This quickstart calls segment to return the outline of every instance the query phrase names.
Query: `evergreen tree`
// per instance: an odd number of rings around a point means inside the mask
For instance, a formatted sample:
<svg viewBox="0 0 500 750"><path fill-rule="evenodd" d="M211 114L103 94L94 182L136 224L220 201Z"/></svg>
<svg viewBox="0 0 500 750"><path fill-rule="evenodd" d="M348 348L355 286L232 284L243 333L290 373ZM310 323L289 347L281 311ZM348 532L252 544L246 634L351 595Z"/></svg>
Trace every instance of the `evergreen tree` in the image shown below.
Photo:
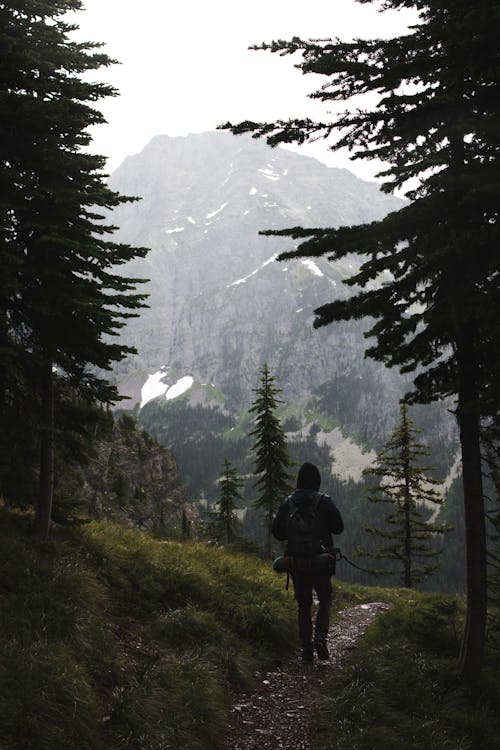
<svg viewBox="0 0 500 750"><path fill-rule="evenodd" d="M86 399L106 403L118 399L117 390L98 374L134 350L112 341L126 318L143 305L144 296L134 292L138 280L121 277L114 269L132 258L145 255L146 250L112 242L105 237L115 228L105 221L105 212L129 199L112 192L105 183L104 159L81 150L90 144L89 127L104 121L93 102L117 92L107 85L91 82L83 74L114 62L98 50L99 44L71 42L70 33L76 29L62 20L64 13L82 8L81 0L25 0L0 4L1 86L0 165L2 192L0 202L0 260L7 270L1 281L2 301L0 308L0 351L10 370L4 379L0 410L9 420L13 437L23 426L14 424L13 415L29 391L37 416L40 452L40 491L35 523L37 538L46 539L50 522L54 479L54 379L65 381Z"/></svg>
<svg viewBox="0 0 500 750"><path fill-rule="evenodd" d="M429 449L415 438L421 430L416 430L408 417L406 404L401 404L401 421L384 447L378 454L373 466L365 469L364 473L378 477L380 481L377 485L369 488L368 501L375 503L389 503L392 507L386 518L384 527L378 526L365 527L368 533L382 538L383 544L374 551L358 550L358 554L379 560L383 559L394 561L404 587L411 588L438 569L435 558L443 551L435 548L436 536L452 528L444 524L433 523L430 519L432 505L444 502L434 486L441 484L426 473L431 468L422 465L425 457L429 456ZM379 569L373 572L389 574L393 572Z"/></svg>
<svg viewBox="0 0 500 750"><path fill-rule="evenodd" d="M276 412L278 405L283 402L276 396L282 391L274 386L274 377L270 374L267 364L264 364L261 375L261 385L254 391L256 398L249 412L255 415L255 426L249 435L254 438L255 473L258 477L254 486L258 488L259 493L254 506L263 509L266 515L266 541L265 550L267 557L271 557L272 542L271 527L273 518L279 504L283 498L290 490L290 476L287 470L291 465L284 432Z"/></svg>
<svg viewBox="0 0 500 750"><path fill-rule="evenodd" d="M499 0L471 3L467 0L384 0L383 9L416 8L420 18L408 34L392 39L310 42L296 38L261 46L282 55L302 53L301 71L327 77L325 84L311 96L326 102L348 102L371 91L377 98L376 106L349 110L326 122L295 120L266 123L245 122L231 127L235 133L248 132L267 137L269 143L302 142L342 131L332 148L349 147L354 158L381 159L388 163L383 188L387 193L417 177L420 185L408 194L412 203L372 224L334 229L293 229L277 233L306 240L284 257L322 256L335 260L355 251L363 260L360 270L345 282L355 288L351 297L318 307L315 326L366 316L375 321L369 333L376 340L366 354L406 373L418 369L412 399L423 403L456 394L462 454L467 562L467 612L460 662L462 676L472 682L478 677L482 661L486 619L486 539L480 444L480 420L484 413L498 421L500 371L498 326L500 258L496 249L499 242L498 197L500 186L500 51L497 40L500 29Z"/></svg>
<svg viewBox="0 0 500 750"><path fill-rule="evenodd" d="M234 529L237 522L236 510L236 501L243 498L238 490L243 484L243 480L239 477L236 469L227 458L225 459L223 471L219 480L219 485L220 491L217 516L221 539L228 544L232 542L235 537L235 533Z"/></svg>

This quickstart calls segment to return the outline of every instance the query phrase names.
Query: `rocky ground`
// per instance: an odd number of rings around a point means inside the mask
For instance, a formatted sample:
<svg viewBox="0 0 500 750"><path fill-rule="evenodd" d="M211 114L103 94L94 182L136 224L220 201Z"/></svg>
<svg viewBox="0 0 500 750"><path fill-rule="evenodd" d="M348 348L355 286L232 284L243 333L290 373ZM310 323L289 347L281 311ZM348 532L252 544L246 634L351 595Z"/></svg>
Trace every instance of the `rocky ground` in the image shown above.
<svg viewBox="0 0 500 750"><path fill-rule="evenodd" d="M263 676L260 686L255 692L241 696L233 706L231 726L219 750L314 750L314 736L311 724L311 716L316 701L331 675L331 671L338 668L377 614L389 607L387 603L373 602L348 608L342 611L336 624L330 627L328 643L331 658L326 662L319 662L316 658L312 665L302 663L298 657L294 656Z"/></svg>

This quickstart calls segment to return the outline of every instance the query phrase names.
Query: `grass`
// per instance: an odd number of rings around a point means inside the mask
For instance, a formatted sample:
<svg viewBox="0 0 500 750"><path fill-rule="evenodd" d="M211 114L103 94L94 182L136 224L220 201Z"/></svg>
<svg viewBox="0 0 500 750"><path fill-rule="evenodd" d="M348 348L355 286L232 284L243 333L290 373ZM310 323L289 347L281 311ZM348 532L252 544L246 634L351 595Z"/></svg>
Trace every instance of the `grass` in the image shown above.
<svg viewBox="0 0 500 750"><path fill-rule="evenodd" d="M93 523L77 528L56 528L49 544L37 549L30 534L31 516L0 507L0 747L4 750L102 750L129 748L140 750L209 750L226 723L233 690L252 688L256 673L295 645L295 616L293 599L282 590L282 582L263 561L194 544L156 541L139 532L124 530L107 523Z"/></svg>
<svg viewBox="0 0 500 750"><path fill-rule="evenodd" d="M393 607L375 621L343 670L336 675L325 697L316 710L317 750L434 750L438 747L453 750L497 750L500 746L500 695L498 675L499 655L489 648L480 684L473 690L462 685L458 680L457 663L462 625L462 602L456 597L398 592L393 593Z"/></svg>
<svg viewBox="0 0 500 750"><path fill-rule="evenodd" d="M246 438L248 434L252 420L252 415L246 410L241 412L237 415L236 424L224 431L222 436L225 444L237 443L238 441Z"/></svg>
<svg viewBox="0 0 500 750"><path fill-rule="evenodd" d="M254 687L257 674L296 646L296 616L293 595L284 591L284 580L259 559L193 543L156 541L138 531L127 531L107 523L55 528L50 543L37 548L31 536L31 515L10 511L0 505L0 747L4 750L180 750L212 750L227 721L233 692ZM499 750L500 698L498 683L499 656L489 649L481 683L474 692L460 686L455 666L463 621L460 599L404 590L349 585L336 581L334 609L369 601L390 601L394 606L374 622L341 671L336 673L317 711L315 750L452 750Z"/></svg>
<svg viewBox="0 0 500 750"><path fill-rule="evenodd" d="M328 433L340 426L340 422L335 418L321 413L314 408L315 407L310 405L305 409L304 416L307 424L317 424L323 432Z"/></svg>

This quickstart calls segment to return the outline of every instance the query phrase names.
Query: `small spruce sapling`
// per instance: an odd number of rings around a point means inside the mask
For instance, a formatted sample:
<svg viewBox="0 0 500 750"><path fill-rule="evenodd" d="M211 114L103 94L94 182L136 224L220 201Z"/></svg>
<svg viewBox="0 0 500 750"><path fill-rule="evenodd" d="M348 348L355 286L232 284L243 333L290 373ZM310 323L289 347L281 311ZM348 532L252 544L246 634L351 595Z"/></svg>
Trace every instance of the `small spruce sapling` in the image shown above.
<svg viewBox="0 0 500 750"><path fill-rule="evenodd" d="M219 479L220 492L217 515L217 534L219 541L229 544L235 540L235 528L237 524L236 503L237 499L242 499L242 495L239 491L243 483L242 478L238 476L237 470L232 464L227 458L224 461L224 466L223 471Z"/></svg>
<svg viewBox="0 0 500 750"><path fill-rule="evenodd" d="M266 541L265 550L266 556L271 557L272 545L271 527L274 514L280 502L290 491L290 475L288 470L292 463L288 451L285 434L276 413L278 406L282 401L276 396L282 391L274 386L274 377L270 374L267 364L264 364L261 375L261 385L255 390L256 398L249 412L255 415L255 426L249 435L255 439L253 447L255 459L255 472L257 479L254 485L260 491L254 506L264 510L266 515Z"/></svg>

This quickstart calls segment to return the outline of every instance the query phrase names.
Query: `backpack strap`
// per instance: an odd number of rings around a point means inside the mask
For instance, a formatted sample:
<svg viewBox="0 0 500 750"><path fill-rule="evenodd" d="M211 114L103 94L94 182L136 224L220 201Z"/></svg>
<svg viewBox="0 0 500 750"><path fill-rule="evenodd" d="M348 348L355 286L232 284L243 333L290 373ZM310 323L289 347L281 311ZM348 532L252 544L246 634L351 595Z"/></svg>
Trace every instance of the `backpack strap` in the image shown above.
<svg viewBox="0 0 500 750"><path fill-rule="evenodd" d="M293 495L290 495L288 498L290 508L287 520L287 524L290 518L298 512L301 506L293 500ZM314 513L316 513L320 503L325 496L323 493L316 492L313 500L311 504Z"/></svg>

